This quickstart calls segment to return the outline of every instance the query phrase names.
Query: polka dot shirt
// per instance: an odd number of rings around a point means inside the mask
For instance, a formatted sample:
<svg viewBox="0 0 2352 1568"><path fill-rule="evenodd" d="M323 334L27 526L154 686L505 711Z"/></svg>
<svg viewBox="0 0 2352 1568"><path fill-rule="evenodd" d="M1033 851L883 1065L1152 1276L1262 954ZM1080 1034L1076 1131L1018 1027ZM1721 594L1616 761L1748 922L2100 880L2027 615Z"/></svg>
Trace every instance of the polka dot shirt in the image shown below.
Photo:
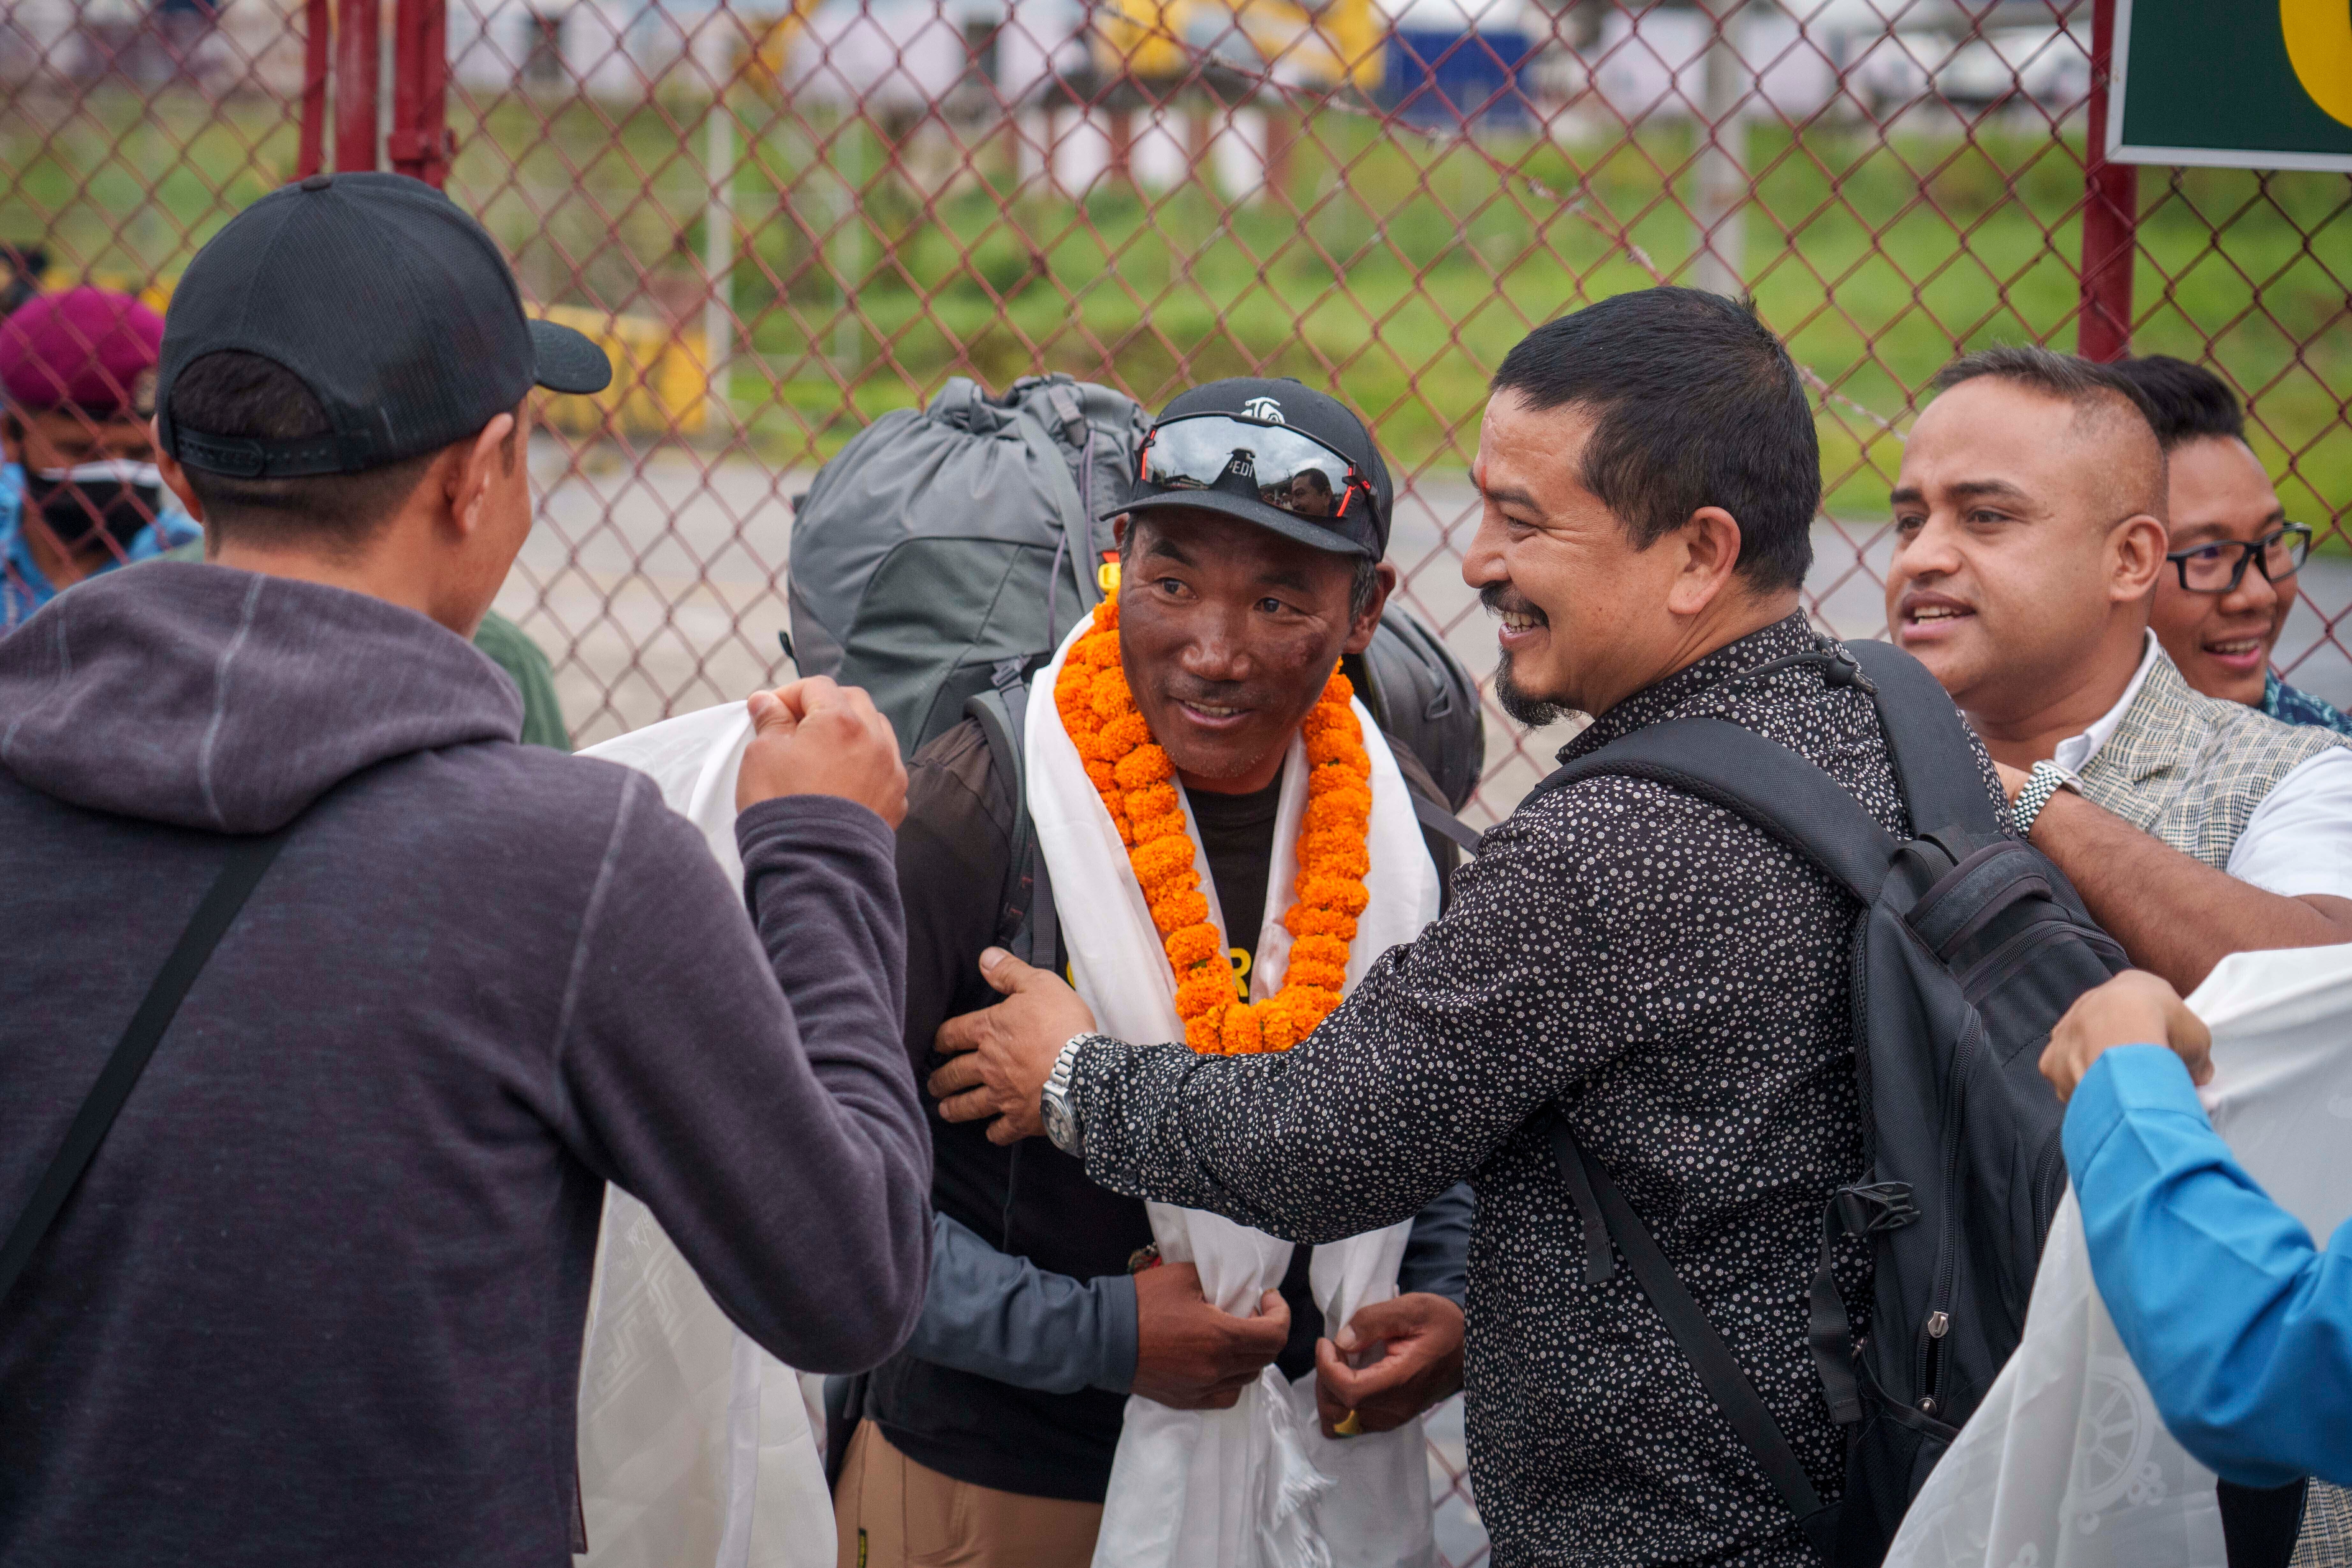
<svg viewBox="0 0 2352 1568"><path fill-rule="evenodd" d="M1805 860L1724 809L1648 781L1602 775L1540 795L1493 830L1455 880L1449 912L1412 945L1392 950L1309 1041L1284 1056L1202 1058L1180 1048L1097 1044L1080 1053L1074 1078L1089 1174L1116 1190L1221 1212L1299 1242L1333 1239L1407 1218L1457 1179L1470 1179L1478 1202L1470 1261L1466 1376L1473 1483L1500 1565L1801 1564L1815 1561L1763 1474L1721 1415L1625 1268L1599 1286L1584 1282L1580 1226L1544 1134L1554 1107L1614 1175L1778 1419L1825 1499L1843 1491L1843 1452L1806 1350L1806 1299L1825 1200L1861 1172L1847 962L1856 905ZM1560 753L1564 762L1672 716L1720 717L1764 735L1823 767L1898 836L1907 826L1870 698L1803 665L1742 680L1746 669L1828 645L1794 615L1713 653L1605 713ZM1868 1258L1857 1249L1841 1258L1840 1283L1859 1332L1867 1328ZM1979 750L1985 788L2000 801L1998 780Z"/></svg>

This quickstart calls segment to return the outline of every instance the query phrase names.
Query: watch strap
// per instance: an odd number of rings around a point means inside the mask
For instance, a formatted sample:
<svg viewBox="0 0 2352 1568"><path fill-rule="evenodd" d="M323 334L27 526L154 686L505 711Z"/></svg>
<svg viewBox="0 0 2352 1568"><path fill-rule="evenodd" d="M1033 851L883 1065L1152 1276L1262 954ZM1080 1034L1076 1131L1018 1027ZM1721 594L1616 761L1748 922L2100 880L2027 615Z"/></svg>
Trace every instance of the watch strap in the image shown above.
<svg viewBox="0 0 2352 1568"><path fill-rule="evenodd" d="M2020 838L2025 838L2051 797L2061 789L2079 789L2075 774L2047 760L2035 763L2013 804L2012 811L2015 831Z"/></svg>
<svg viewBox="0 0 2352 1568"><path fill-rule="evenodd" d="M1070 1091L1077 1056L1084 1045L1101 1037L1092 1032L1084 1032L1070 1037L1058 1053L1041 1092L1041 1110L1048 1106L1058 1108L1067 1120L1069 1137L1067 1143L1058 1137L1052 1140L1066 1152L1076 1154L1078 1142L1077 1109ZM1049 1115L1046 1119L1050 1137L1053 1120Z"/></svg>

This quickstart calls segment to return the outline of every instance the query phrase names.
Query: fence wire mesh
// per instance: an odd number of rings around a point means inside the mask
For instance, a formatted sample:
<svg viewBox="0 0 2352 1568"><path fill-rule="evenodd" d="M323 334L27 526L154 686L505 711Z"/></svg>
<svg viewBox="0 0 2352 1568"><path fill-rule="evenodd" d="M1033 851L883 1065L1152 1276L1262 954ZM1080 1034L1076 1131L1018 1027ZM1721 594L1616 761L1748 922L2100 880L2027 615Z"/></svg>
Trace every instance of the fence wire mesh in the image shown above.
<svg viewBox="0 0 2352 1568"><path fill-rule="evenodd" d="M1113 384L1153 406L1190 383L1235 374L1295 374L1361 409L1401 481L1393 547L1408 598L1486 679L1495 652L1457 564L1477 519L1468 472L1487 376L1527 328L1610 293L1662 279L1751 294L1817 394L1826 485L1808 606L1841 635L1880 635L1887 491L1922 387L1955 352L2002 341L2074 345L2081 292L2091 0L447 0L448 190L506 245L528 297L606 340L622 378L603 399L552 401L533 451L541 519L499 602L549 652L572 730L585 743L781 676L793 500L828 455L881 410L923 402L958 374L996 389L1039 369ZM0 0L0 286L97 280L164 296L191 253L228 216L296 171L307 58L324 67L328 5L271 0ZM2347 279L2352 277L2352 181L2338 174L2143 170L2132 252L2132 348L2210 363L2241 390L2290 516L2322 532L2277 661L2302 686L2352 700L2352 664L2337 629L2352 605L2342 500L2352 489ZM1507 814L1561 737L1518 732L1490 703L1488 769L1472 819ZM396 5L343 2L390 67ZM1456 1436L1443 1476L1473 1538ZM337 166L372 166L377 149L338 147Z"/></svg>
<svg viewBox="0 0 2352 1568"><path fill-rule="evenodd" d="M1605 294L1660 279L1750 291L1818 394L1827 488L1810 606L1845 635L1878 632L1885 494L1919 388L1954 351L1998 341L2074 342L2091 30L2089 0L1718 0L1712 6L1612 0L805 0L725 7L698 0L454 0L446 20L454 194L508 246L528 295L605 336L624 368L614 395L553 407L536 451L543 519L501 602L551 655L571 726L586 742L779 675L792 503L815 466L879 410L925 400L955 374L997 388L1038 368L1112 383L1150 405L1216 374L1296 374L1363 410L1402 481L1394 550L1409 598L1484 676L1494 654L1455 565L1476 520L1467 473L1486 375L1526 328ZM310 17L287 0L5 0L0 6L0 235L48 283L91 278L164 293L189 254L226 216L294 171ZM2133 348L2211 363L2242 391L2290 513L2326 537L2279 650L2282 668L2326 696L2352 697L2338 622L2352 605L2337 508L2352 462L2344 390L2352 183L2337 174L2147 171L2138 195ZM1479 814L1507 812L1558 739L1519 734L1495 712Z"/></svg>

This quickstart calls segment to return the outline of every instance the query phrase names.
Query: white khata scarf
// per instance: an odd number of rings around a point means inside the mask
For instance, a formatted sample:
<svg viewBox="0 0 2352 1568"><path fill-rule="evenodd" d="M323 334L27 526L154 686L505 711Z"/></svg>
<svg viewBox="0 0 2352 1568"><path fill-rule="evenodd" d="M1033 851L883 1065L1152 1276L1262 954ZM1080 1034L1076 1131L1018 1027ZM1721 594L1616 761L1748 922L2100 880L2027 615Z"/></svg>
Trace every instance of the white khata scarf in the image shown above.
<svg viewBox="0 0 2352 1568"><path fill-rule="evenodd" d="M2089 1264L2080 1207L2070 1191L2056 1215L2035 1279L2021 1342L1914 1502L1886 1559L1887 1568L2228 1568L2212 1475L2172 1438L2101 1300ZM2342 1174L2344 1126L2352 1117L2352 1052L2344 1047L2352 1017L2352 946L2240 953L2225 958L2186 1003L2212 1030L2214 1080L2200 1093L2216 1128L2246 1170L2279 1205L2301 1220L2321 1245L2352 1212L2352 1185Z"/></svg>
<svg viewBox="0 0 2352 1568"><path fill-rule="evenodd" d="M726 1319L646 1206L616 1187L608 1187L583 1353L579 1405L579 1485L590 1552L576 1561L589 1568L673 1568L709 1563L716 1568L833 1568L836 1552L834 1511L824 1475L821 1379L801 1375L768 1353ZM746 705L735 702L656 723L583 752L644 772L659 786L666 805L695 823L730 880L740 886L742 869L734 837L736 773L752 731Z"/></svg>
<svg viewBox="0 0 2352 1568"><path fill-rule="evenodd" d="M1097 1568L1413 1568L1434 1560L1426 1453L1419 1419L1391 1432L1335 1441L1320 1436L1310 1372L1293 1389L1271 1365L1233 1410L1182 1413L1136 1396L1128 1405L1094 1562ZM1034 683L1025 718L1028 806L1051 879L1076 986L1106 1034L1141 1044L1184 1039L1171 964L1118 834L1051 698L1059 671L1076 641L1095 628L1084 618ZM1367 905L1350 948L1346 987L1351 992L1381 952L1416 937L1438 912L1438 883L1404 779L1361 702L1352 703L1372 766ZM1254 1317L1263 1292L1280 1285L1293 1245L1219 1216L1151 1203L1148 1210L1162 1258L1197 1266L1206 1298L1226 1312ZM1293 940L1281 920L1295 898L1297 844L1307 792L1304 744L1294 737L1283 774L1262 928L1250 976L1253 1000L1278 992ZM1392 1297L1411 1222L1315 1248L1310 1288L1333 1333L1363 1306ZM1187 800L1200 885L1221 935L1226 927Z"/></svg>

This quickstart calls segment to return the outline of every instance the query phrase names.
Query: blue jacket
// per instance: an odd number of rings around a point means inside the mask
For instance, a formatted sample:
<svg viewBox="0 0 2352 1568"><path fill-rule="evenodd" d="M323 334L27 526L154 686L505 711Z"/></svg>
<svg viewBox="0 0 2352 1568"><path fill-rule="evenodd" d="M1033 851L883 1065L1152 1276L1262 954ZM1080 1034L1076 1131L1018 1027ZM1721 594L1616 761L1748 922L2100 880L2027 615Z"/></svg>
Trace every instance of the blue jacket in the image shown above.
<svg viewBox="0 0 2352 1568"><path fill-rule="evenodd" d="M2280 1487L2305 1475L2352 1484L2352 1221L2338 1228L2323 1252L2298 1221L2273 1204L2237 1163L2203 1113L2184 1065L2166 1047L2136 1044L2106 1051L2081 1082L2063 1121L2064 1153L2084 1222L2095 1279L2122 1340L2146 1381L2170 1431L2192 1455L2225 1479L2251 1487Z"/></svg>
<svg viewBox="0 0 2352 1568"><path fill-rule="evenodd" d="M21 528L24 475L20 465L0 462L0 634L16 628L56 595L58 591L34 560ZM140 532L121 560L99 568L100 574L131 563L153 559L168 550L203 538L202 527L172 501L152 525Z"/></svg>

